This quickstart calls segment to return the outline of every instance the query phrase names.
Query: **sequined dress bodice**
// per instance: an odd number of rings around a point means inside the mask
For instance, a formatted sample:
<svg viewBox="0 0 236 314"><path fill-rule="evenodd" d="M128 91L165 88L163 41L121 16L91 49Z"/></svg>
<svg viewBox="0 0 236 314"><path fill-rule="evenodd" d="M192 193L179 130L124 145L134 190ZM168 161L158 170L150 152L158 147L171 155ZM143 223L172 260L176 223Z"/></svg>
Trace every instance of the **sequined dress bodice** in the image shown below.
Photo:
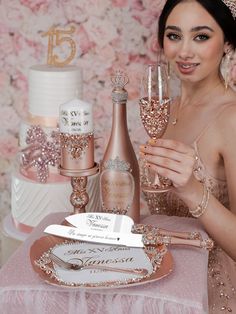
<svg viewBox="0 0 236 314"><path fill-rule="evenodd" d="M209 314L232 313L236 313L236 264L223 250L218 247L215 247L209 256L208 286L209 304ZM170 192L164 193L144 193L147 204L151 214L158 214L191 217L188 208L182 200L177 197L174 193ZM218 179L211 176L202 161L198 151L197 140L193 144L195 153L198 158L194 171L195 177L199 180L204 180L212 195L213 195L227 208L229 208L229 200L226 180Z"/></svg>

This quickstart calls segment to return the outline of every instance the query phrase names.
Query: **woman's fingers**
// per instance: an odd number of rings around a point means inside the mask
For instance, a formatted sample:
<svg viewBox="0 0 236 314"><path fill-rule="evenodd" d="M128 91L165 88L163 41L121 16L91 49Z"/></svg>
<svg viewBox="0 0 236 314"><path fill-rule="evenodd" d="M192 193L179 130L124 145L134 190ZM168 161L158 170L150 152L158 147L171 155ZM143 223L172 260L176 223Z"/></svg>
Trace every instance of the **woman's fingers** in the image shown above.
<svg viewBox="0 0 236 314"><path fill-rule="evenodd" d="M193 148L182 143L170 140L162 140L161 145L162 143L162 146L158 146L156 142L155 145L141 145L140 150L140 152L144 154L149 157L151 156L168 158L174 160L178 162L183 162L184 160L191 164L195 161L195 152ZM160 140L158 140L158 144ZM152 159L153 163L154 159Z"/></svg>
<svg viewBox="0 0 236 314"><path fill-rule="evenodd" d="M150 140L150 144L140 146L140 156L145 159L150 170L157 173L162 176L170 179L176 187L180 186L184 186L188 181L192 175L192 173L196 159L195 158L195 152L193 148L183 143L171 140L161 139L156 141Z"/></svg>
<svg viewBox="0 0 236 314"><path fill-rule="evenodd" d="M193 159L188 157L184 159L180 162L168 158L150 155L145 155L144 157L146 161L149 168L153 171L158 173L163 176L167 177L170 179L177 178L177 174L181 176L182 176L181 181L186 181L188 177L190 177L191 176L194 163Z"/></svg>
<svg viewBox="0 0 236 314"><path fill-rule="evenodd" d="M178 179L176 175L177 173L172 170L155 165L151 164L147 164L148 168L155 173L165 178L167 178L171 180L172 181L174 186L178 185Z"/></svg>
<svg viewBox="0 0 236 314"><path fill-rule="evenodd" d="M176 172L180 173L181 171L181 164L180 162L173 159L168 158L160 156L146 154L140 153L140 156L145 159L148 164L155 166L160 166L164 168L171 169ZM151 168L154 169L155 167Z"/></svg>
<svg viewBox="0 0 236 314"><path fill-rule="evenodd" d="M192 171L191 168L180 169L178 172L176 171L172 168L165 168L161 166L153 164L147 163L148 168L159 175L167 178L170 179L175 187L184 186L189 180L192 175Z"/></svg>
<svg viewBox="0 0 236 314"><path fill-rule="evenodd" d="M182 155L181 157L180 153L173 150L160 147L153 146L147 145L145 145L140 147L140 152L146 154L155 156L159 156L163 157L170 158L177 161L181 161Z"/></svg>
<svg viewBox="0 0 236 314"><path fill-rule="evenodd" d="M155 147L162 147L168 149L174 150L179 152L180 153L187 154L193 151L193 150L190 146L178 141L166 139L160 139L156 140L150 139L148 143L149 143L150 146Z"/></svg>

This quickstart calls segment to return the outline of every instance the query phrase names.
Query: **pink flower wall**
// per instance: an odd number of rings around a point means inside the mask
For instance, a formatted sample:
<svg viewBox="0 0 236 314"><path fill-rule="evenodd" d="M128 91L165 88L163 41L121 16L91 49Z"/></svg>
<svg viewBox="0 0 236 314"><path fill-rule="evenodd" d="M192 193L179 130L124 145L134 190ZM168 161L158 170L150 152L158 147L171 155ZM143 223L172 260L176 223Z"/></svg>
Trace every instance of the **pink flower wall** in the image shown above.
<svg viewBox="0 0 236 314"><path fill-rule="evenodd" d="M10 179L15 156L18 150L18 141L20 121L26 116L28 103L28 70L31 65L46 63L48 38L42 36L52 25L62 29L68 29L72 24L77 28L73 38L77 46L77 54L72 63L82 67L84 79L83 83L84 99L94 104L95 128L96 136L100 138L96 143L96 161L101 159L110 133L112 112L110 75L114 70L123 69L128 74L130 81L127 87L129 93L128 112L128 119L130 134L135 150L139 150L137 146L147 138L139 118L138 100L139 94L140 74L144 64L156 61L158 48L156 38L158 17L163 6L164 0L12 0L0 0L0 89L1 93L0 102L0 218L10 210Z"/></svg>
<svg viewBox="0 0 236 314"><path fill-rule="evenodd" d="M0 218L10 210L10 185L11 173L18 148L18 141L20 121L26 116L28 103L28 70L31 65L46 63L48 38L41 36L53 25L61 29L68 29L72 24L77 28L72 38L77 44L77 54L72 63L82 68L84 79L83 83L84 99L94 104L95 128L96 136L100 138L96 143L96 158L98 162L101 158L110 133L112 105L110 96L111 92L110 76L113 71L119 69L125 70L129 77L130 81L127 87L129 93L128 112L128 120L131 138L137 151L139 143L145 140L146 136L139 119L138 103L140 74L143 64L156 60L157 46L156 37L157 21L163 4L163 0L28 0L1 0L0 5L0 87L1 94L0 101Z"/></svg>

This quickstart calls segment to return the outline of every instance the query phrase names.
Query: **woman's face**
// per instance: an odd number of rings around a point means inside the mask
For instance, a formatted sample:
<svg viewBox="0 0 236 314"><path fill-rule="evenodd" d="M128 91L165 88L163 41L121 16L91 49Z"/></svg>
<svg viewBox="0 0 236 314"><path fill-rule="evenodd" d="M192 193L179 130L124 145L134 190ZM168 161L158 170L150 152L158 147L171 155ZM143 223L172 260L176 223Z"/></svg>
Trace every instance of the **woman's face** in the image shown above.
<svg viewBox="0 0 236 314"><path fill-rule="evenodd" d="M168 18L166 24L164 38L164 53L167 58L180 79L187 82L199 82L207 78L212 79L218 77L219 67L223 54L226 49L226 45L224 42L224 36L223 31L211 15L196 1L184 1L175 6Z"/></svg>

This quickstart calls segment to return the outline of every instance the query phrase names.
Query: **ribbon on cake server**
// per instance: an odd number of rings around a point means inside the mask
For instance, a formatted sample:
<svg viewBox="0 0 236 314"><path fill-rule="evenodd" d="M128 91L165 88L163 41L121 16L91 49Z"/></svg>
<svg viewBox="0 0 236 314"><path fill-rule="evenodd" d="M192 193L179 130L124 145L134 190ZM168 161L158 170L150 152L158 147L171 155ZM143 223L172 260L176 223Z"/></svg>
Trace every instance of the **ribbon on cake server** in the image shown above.
<svg viewBox="0 0 236 314"><path fill-rule="evenodd" d="M21 151L21 155L20 166L24 169L28 169L32 167L36 167L38 181L42 183L46 182L49 176L49 166L59 167L60 163L60 136L58 131L52 131L49 136L44 132L40 126L32 126L27 130L26 142L28 146Z"/></svg>

